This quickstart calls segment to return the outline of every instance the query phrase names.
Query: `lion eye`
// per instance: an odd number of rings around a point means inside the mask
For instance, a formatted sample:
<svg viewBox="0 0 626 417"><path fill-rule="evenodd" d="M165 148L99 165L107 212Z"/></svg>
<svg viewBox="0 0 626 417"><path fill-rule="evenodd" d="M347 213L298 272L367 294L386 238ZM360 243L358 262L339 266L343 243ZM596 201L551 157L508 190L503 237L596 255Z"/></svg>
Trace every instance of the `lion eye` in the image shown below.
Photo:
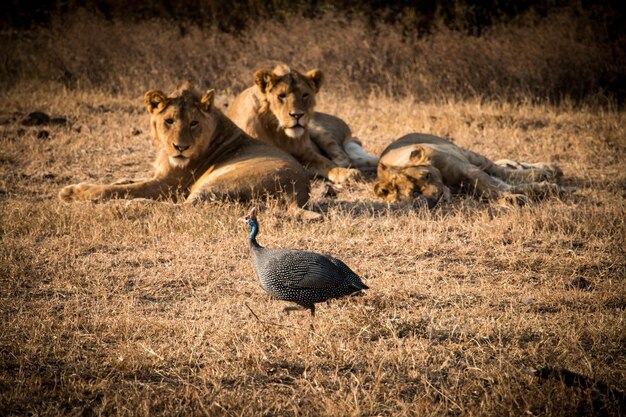
<svg viewBox="0 0 626 417"><path fill-rule="evenodd" d="M170 127L174 124L174 120L171 118L167 118L169 119L165 119L165 124L169 127Z"/></svg>
<svg viewBox="0 0 626 417"><path fill-rule="evenodd" d="M424 175L424 180L429 181L432 179L432 174L429 172Z"/></svg>
<svg viewBox="0 0 626 417"><path fill-rule="evenodd" d="M196 128L199 124L199 122L194 120L195 121L191 121L190 125L191 129L192 129Z"/></svg>
<svg viewBox="0 0 626 417"><path fill-rule="evenodd" d="M286 98L286 94L282 93L277 96L280 101L282 101Z"/></svg>
<svg viewBox="0 0 626 417"><path fill-rule="evenodd" d="M309 96L309 94L307 93L305 93L301 96L305 99L307 99Z"/></svg>

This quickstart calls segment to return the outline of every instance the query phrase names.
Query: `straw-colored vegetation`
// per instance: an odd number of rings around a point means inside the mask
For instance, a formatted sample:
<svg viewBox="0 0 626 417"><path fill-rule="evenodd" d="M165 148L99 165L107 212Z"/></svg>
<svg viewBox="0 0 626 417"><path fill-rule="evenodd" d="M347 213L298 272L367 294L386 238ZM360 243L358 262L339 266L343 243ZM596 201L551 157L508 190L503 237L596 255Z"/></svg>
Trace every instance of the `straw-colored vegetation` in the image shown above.
<svg viewBox="0 0 626 417"><path fill-rule="evenodd" d="M314 30L302 43L278 41L296 27L263 22L241 38L206 29L180 29L147 22L124 26L81 15L70 22L26 35L4 35L0 113L0 406L1 415L313 415L352 416L453 415L625 415L626 254L626 114L620 109L566 100L558 104L534 103L533 91L549 91L551 69L538 67L542 51L571 58L566 42L585 47L560 23L541 31L521 28L489 37L461 39L442 33L419 45L438 55L413 50L388 27L373 35L357 22L316 21L297 22L299 31ZM323 222L299 222L273 202L260 202L260 244L314 250L338 256L362 276L370 289L366 295L319 304L315 320L306 313L282 314L284 303L270 299L258 286L247 251L247 228L235 220L248 209L244 205L214 203L190 207L143 201L63 204L55 198L60 187L81 181L102 182L150 176L153 155L142 95L148 88L170 89L183 78L201 87L218 87L222 107L251 82L253 70L283 60L302 70L317 66L328 73L328 82L319 95L319 109L344 117L369 151L379 154L390 141L410 131L438 134L492 158L555 162L564 170L564 184L577 192L521 207L498 206L462 196L433 211L410 205L386 205L374 197L370 182L336 188L337 197L312 196L313 208L324 215ZM35 109L68 122L28 127L21 123ZM497 99L508 96L501 81L517 71L524 75L514 92L518 102ZM475 66L487 53L500 57L502 67ZM453 78L436 78L437 70L414 73L430 65ZM484 86L467 81L473 76L495 81ZM468 95L467 84L477 87L478 96ZM581 50L578 59L601 52ZM420 90L431 100L420 101Z"/></svg>

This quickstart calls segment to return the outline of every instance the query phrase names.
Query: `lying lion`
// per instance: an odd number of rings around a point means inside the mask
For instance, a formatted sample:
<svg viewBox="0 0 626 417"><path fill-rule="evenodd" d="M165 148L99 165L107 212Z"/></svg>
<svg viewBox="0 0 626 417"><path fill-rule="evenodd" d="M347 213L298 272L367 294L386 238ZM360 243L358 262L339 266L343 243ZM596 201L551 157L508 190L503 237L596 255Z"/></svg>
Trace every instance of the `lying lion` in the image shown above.
<svg viewBox="0 0 626 417"><path fill-rule="evenodd" d="M251 138L213 106L214 90L209 90L202 96L186 83L169 96L158 90L148 91L145 95L145 102L150 115L150 121L153 140L157 150L154 175L151 179L121 182L108 185L99 185L83 183L64 187L58 194L63 201L126 198L162 199L182 195L188 203L212 198L247 200L263 194L275 195L280 194L301 208L308 200L310 185L307 173L295 159L280 149Z"/></svg>
<svg viewBox="0 0 626 417"><path fill-rule="evenodd" d="M526 202L526 196L537 196L561 192L562 188L553 182L563 174L557 166L545 163L528 164L510 160L504 160L493 162L484 156L458 146L444 139L427 134L413 133L402 137L391 144L383 151L377 169L377 180L374 186L375 193L380 197L389 201L405 200L418 196L426 197L430 208L440 200L446 201L450 199L450 187L461 189L469 189L477 195L492 199L504 197L519 202Z"/></svg>
<svg viewBox="0 0 626 417"><path fill-rule="evenodd" d="M304 74L279 64L273 71L259 69L255 74L255 85L243 91L234 101L226 113L236 124L253 137L275 145L291 154L309 170L310 174L327 178L333 182L339 183L360 177L360 172L352 167L375 167L379 159L365 152L359 141L353 137L347 124L337 117L327 114L314 112L315 97L322 84L323 76L320 70L312 70Z"/></svg>

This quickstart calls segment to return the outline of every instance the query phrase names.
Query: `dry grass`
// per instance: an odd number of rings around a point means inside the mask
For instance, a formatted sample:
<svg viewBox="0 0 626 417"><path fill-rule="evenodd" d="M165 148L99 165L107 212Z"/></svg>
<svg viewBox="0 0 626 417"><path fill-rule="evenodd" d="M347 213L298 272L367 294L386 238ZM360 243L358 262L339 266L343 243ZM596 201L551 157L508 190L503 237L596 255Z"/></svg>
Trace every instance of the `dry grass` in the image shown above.
<svg viewBox="0 0 626 417"><path fill-rule="evenodd" d="M558 162L565 172L565 184L579 188L575 194L519 207L502 207L462 197L435 211L379 203L366 183L338 190L338 198L313 200L325 216L323 223L298 223L270 201L260 216L260 242L266 246L310 249L336 255L362 275L371 289L366 296L320 305L312 329L307 314L282 315L283 302L272 300L258 287L247 252L247 229L235 220L246 208L236 204L210 204L187 208L166 203L118 202L63 205L55 197L61 186L80 181L104 182L149 175L152 154L147 118L139 94L150 76L116 72L120 94L35 80L4 91L0 106L0 243L0 415L322 415L345 416L460 415L624 415L626 382L625 326L626 277L626 113L610 109L567 105L551 106L475 100L422 103L374 94L321 92L319 108L343 116L370 151L379 152L393 139L412 130L444 135L487 156ZM33 109L69 118L65 126L25 127L19 121ZM234 59L231 88L235 91L248 78L233 76L257 65L252 59L245 65ZM179 75L177 66L171 64L150 87L162 87ZM585 278L592 286L585 289L570 286L575 278ZM564 381L546 369L563 370ZM315 66L333 65L332 56ZM544 379L531 371L546 368ZM568 378L568 370L587 379ZM206 81L215 75L208 67ZM227 93L220 102L233 100Z"/></svg>
<svg viewBox="0 0 626 417"><path fill-rule="evenodd" d="M222 33L216 27L202 28L164 21L152 20L132 24L122 21L109 22L85 13L70 14L56 19L47 27L31 31L0 30L0 88L13 88L16 82L58 82L72 89L99 89L108 93L139 95L151 88L178 84L182 78L192 80L199 85L237 93L252 83L252 73L261 67L272 68L278 60L300 69L322 67L329 81L342 93L363 98L371 94L384 94L397 97L412 97L420 101L436 99L489 98L541 101L559 101L565 98L605 103L613 98L623 101L626 86L626 53L621 37L609 42L605 27L582 14L571 11L552 14L545 19L521 18L518 24L503 27L495 26L480 37L471 37L443 28L425 39L402 33L397 27L381 24L374 30L364 21L356 18L328 17L314 20L289 15L284 22L260 21L240 35Z"/></svg>
<svg viewBox="0 0 626 417"><path fill-rule="evenodd" d="M312 330L305 314L282 315L283 303L269 299L258 286L248 259L245 228L235 220L245 209L237 205L208 205L189 209L164 203L115 202L63 205L54 198L60 186L82 180L103 181L148 175L151 156L146 119L138 98L111 98L100 94L41 88L27 96L16 94L3 97L2 117L9 119L2 129L2 248L0 252L3 332L0 341L2 356L0 407L10 414L61 415L71 414L142 415L164 414L255 415L467 415L623 413L624 404L599 389L570 387L554 378L539 379L529 369L556 366L624 391L625 224L624 113L472 102L422 105L382 98L365 101L322 94L319 107L345 116L370 150L378 152L397 135L413 130L442 134L493 157L558 161L565 171L567 182L580 188L574 195L521 208L504 208L462 198L450 206L434 212L386 206L376 201L367 184L340 191L337 199L316 201L326 214L320 224L296 223L271 203L261 215L261 242L268 246L307 248L339 256L366 278L371 289L365 297L322 304ZM48 139L37 138L38 129L21 127L9 114L36 109L70 117L70 126L50 128ZM567 287L578 276L594 284L591 291Z"/></svg>

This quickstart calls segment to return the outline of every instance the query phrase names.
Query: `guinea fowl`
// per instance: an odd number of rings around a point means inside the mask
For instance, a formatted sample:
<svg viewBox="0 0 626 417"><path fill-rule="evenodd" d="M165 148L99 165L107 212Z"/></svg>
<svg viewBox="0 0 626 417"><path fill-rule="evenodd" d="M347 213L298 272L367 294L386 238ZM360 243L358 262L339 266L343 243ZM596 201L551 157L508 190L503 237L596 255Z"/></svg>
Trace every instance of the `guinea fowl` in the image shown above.
<svg viewBox="0 0 626 417"><path fill-rule="evenodd" d="M252 229L249 237L250 251L253 266L262 288L276 298L281 300L293 302L311 311L311 316L315 316L315 304L333 298L337 298L359 292L369 288L362 282L360 277L341 261L332 257L313 252L299 250L264 248L257 243L256 236L260 230L255 214L255 207L247 215L239 219L247 224ZM295 310L299 307L285 307L285 311Z"/></svg>

